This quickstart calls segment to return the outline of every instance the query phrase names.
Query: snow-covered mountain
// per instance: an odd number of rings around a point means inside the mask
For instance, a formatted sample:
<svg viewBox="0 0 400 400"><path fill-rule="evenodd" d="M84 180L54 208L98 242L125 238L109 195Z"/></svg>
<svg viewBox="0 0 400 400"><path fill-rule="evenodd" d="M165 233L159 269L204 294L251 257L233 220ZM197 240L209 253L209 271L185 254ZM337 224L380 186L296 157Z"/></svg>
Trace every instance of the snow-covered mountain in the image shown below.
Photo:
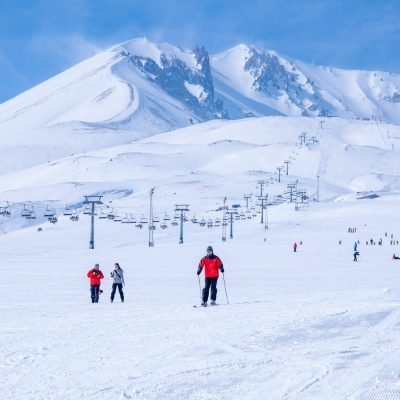
<svg viewBox="0 0 400 400"><path fill-rule="evenodd" d="M238 119L251 116L285 115L290 116L339 116L346 119L371 119L400 124L400 76L382 72L349 71L308 65L279 55L271 51L261 51L248 45L240 45L221 53L210 56L204 47L196 47L193 51L166 44L155 44L144 38L138 38L112 47L0 105L0 128L2 144L0 151L0 173L23 169L68 156L125 144L144 137L214 119Z"/></svg>
<svg viewBox="0 0 400 400"><path fill-rule="evenodd" d="M254 47L242 44L211 57L211 62L216 91L232 108L230 115L240 117L241 113L246 112L250 115L264 115L271 114L317 116L339 116L345 118L353 118L382 120L396 123L400 123L400 76L387 72L346 70L334 68L314 66L282 56L273 51L262 51Z"/></svg>

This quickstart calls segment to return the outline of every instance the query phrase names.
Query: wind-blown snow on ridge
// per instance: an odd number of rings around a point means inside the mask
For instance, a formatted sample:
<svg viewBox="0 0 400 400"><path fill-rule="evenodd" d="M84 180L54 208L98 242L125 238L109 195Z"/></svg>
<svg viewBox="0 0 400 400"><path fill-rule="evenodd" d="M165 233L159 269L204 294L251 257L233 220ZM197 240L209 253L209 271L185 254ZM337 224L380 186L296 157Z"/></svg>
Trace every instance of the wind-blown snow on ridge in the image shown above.
<svg viewBox="0 0 400 400"><path fill-rule="evenodd" d="M400 76L388 72L347 70L336 68L314 66L280 55L274 51L263 51L251 46L241 44L211 57L211 62L216 82L216 91L223 99L226 95L229 99L244 96L245 101L241 101L242 106L246 107L249 114L259 115L266 111L261 107L266 107L284 115L331 116L339 116L345 118L380 119L391 122L399 123L400 100Z"/></svg>

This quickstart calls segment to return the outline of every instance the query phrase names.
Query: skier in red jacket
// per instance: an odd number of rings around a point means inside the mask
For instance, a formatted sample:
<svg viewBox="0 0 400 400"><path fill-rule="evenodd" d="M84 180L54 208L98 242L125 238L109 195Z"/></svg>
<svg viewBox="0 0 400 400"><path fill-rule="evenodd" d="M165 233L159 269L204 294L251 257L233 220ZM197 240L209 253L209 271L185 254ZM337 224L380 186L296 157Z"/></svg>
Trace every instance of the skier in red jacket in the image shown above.
<svg viewBox="0 0 400 400"><path fill-rule="evenodd" d="M207 306L208 299L210 290L211 288L211 300L210 304L215 305L217 294L217 283L219 275L219 271L224 272L223 264L219 257L214 255L212 246L207 246L207 256L203 257L200 262L197 271L197 275L200 275L204 267L205 275L205 286L202 292L202 306Z"/></svg>
<svg viewBox="0 0 400 400"><path fill-rule="evenodd" d="M94 268L88 271L87 276L90 280L90 287L91 297L92 303L98 303L99 299L99 295L100 289L101 279L105 278L104 277L103 273L101 272L99 268L99 264L95 264Z"/></svg>

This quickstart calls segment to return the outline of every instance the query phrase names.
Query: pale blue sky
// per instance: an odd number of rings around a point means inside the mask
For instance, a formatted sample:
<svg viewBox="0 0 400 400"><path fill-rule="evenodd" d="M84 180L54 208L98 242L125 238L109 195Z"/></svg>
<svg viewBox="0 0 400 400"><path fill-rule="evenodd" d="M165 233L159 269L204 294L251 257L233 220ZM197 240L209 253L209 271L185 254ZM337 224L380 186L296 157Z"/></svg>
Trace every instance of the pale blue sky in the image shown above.
<svg viewBox="0 0 400 400"><path fill-rule="evenodd" d="M197 44L204 44L210 52L216 52L242 42L270 49L307 62L346 68L371 69L400 72L400 0L194 0L1 0L0 9L0 103L67 68L79 61L113 44L139 36L146 36L155 41L164 41L190 48Z"/></svg>

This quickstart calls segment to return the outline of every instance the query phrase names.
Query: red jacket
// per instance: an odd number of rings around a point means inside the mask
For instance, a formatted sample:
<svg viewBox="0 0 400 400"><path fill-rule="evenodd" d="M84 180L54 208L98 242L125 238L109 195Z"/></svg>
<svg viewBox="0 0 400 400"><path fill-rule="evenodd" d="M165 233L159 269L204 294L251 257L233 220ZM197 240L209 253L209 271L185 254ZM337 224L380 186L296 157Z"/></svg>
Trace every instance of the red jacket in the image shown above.
<svg viewBox="0 0 400 400"><path fill-rule="evenodd" d="M199 264L199 268L202 269L204 268L205 272L205 277L208 278L214 278L219 277L219 270L223 268L223 266L222 262L219 257L218 257L213 254L212 255L203 257L200 262Z"/></svg>
<svg viewBox="0 0 400 400"><path fill-rule="evenodd" d="M100 285L101 283L101 279L105 278L104 277L103 273L99 270L97 271L94 269L88 270L87 277L90 278L90 285Z"/></svg>

